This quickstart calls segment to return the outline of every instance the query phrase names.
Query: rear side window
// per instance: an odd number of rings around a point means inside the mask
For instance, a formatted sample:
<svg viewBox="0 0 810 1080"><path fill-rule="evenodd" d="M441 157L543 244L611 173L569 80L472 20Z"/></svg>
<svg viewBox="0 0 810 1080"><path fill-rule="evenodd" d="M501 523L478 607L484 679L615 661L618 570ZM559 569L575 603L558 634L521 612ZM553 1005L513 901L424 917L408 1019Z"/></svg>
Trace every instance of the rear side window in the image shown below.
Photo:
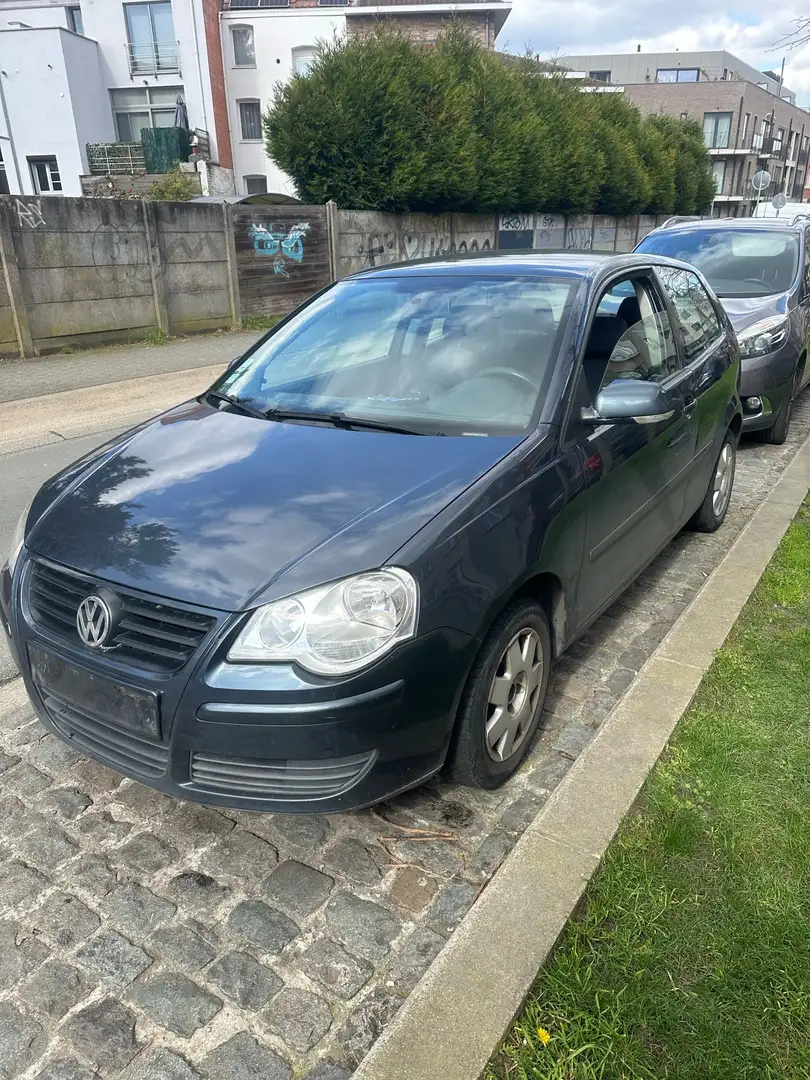
<svg viewBox="0 0 810 1080"><path fill-rule="evenodd" d="M658 267L657 272L674 306L682 334L686 361L691 361L722 336L723 330L713 303L697 275L687 270L668 267Z"/></svg>

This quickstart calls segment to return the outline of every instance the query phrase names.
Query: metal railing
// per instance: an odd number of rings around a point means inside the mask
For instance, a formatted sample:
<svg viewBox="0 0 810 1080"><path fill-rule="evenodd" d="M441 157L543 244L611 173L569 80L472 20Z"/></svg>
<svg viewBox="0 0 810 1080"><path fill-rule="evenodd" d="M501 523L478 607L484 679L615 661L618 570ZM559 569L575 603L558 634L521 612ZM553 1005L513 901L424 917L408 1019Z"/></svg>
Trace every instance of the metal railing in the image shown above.
<svg viewBox="0 0 810 1080"><path fill-rule="evenodd" d="M130 43L125 45L129 67L129 72L131 77L138 75L158 75L164 73L177 73L181 75L179 41L167 41L165 42Z"/></svg>
<svg viewBox="0 0 810 1080"><path fill-rule="evenodd" d="M286 8L290 7L290 0L222 0L222 10L235 9L266 8Z"/></svg>
<svg viewBox="0 0 810 1080"><path fill-rule="evenodd" d="M129 142L127 143L113 143L87 144L86 149L90 173L94 175L108 175L142 173L146 171L142 142Z"/></svg>

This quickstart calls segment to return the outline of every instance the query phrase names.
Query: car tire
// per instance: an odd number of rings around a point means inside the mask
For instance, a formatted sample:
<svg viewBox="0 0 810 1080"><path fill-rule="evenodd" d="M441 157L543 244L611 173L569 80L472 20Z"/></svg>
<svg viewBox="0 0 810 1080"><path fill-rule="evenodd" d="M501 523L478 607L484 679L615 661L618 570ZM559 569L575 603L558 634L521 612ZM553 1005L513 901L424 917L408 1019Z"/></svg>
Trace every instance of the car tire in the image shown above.
<svg viewBox="0 0 810 1080"><path fill-rule="evenodd" d="M543 606L533 600L523 597L504 610L489 631L480 649L464 690L445 769L450 778L467 786L491 789L499 786L515 772L527 754L540 721L547 692L551 661L551 640L548 622Z"/></svg>
<svg viewBox="0 0 810 1080"><path fill-rule="evenodd" d="M737 435L730 429L726 434L715 464L707 491L702 504L690 523L695 530L710 533L716 531L722 524L725 519L732 494L736 463Z"/></svg>
<svg viewBox="0 0 810 1080"><path fill-rule="evenodd" d="M783 445L788 437L792 415L793 401L797 394L801 384L802 368L800 364L794 373L790 394L781 407L773 424L759 433L761 441L770 445Z"/></svg>

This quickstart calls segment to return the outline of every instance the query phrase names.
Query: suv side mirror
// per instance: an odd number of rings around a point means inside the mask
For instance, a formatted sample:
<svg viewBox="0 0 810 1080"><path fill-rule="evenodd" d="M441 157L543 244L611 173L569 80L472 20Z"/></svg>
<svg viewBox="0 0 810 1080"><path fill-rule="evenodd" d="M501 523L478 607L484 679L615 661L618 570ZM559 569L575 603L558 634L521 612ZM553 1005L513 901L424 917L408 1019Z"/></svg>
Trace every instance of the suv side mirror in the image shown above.
<svg viewBox="0 0 810 1080"><path fill-rule="evenodd" d="M658 383L632 379L616 379L603 388L597 395L594 409L587 408L582 410L582 422L597 425L603 423L628 423L651 424L671 419L674 415L675 409L669 395Z"/></svg>
<svg viewBox="0 0 810 1080"><path fill-rule="evenodd" d="M240 356L234 357L228 364L225 370L226 374L233 370L237 364L241 361L242 357L240 354Z"/></svg>

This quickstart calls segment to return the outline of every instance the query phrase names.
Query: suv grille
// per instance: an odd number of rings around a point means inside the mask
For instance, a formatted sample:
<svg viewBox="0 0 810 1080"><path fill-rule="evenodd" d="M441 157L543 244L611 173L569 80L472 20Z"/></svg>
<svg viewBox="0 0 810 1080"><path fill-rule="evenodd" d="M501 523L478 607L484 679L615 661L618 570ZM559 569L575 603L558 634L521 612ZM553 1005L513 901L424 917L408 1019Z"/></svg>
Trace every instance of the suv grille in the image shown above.
<svg viewBox="0 0 810 1080"><path fill-rule="evenodd" d="M115 650L115 659L147 671L169 673L178 670L187 663L215 624L215 618L182 608L137 597L115 588L123 603L123 614L108 648ZM40 626L61 637L75 643L81 643L76 628L76 616L79 605L101 583L36 559L32 567L29 583L28 600L32 616Z"/></svg>

